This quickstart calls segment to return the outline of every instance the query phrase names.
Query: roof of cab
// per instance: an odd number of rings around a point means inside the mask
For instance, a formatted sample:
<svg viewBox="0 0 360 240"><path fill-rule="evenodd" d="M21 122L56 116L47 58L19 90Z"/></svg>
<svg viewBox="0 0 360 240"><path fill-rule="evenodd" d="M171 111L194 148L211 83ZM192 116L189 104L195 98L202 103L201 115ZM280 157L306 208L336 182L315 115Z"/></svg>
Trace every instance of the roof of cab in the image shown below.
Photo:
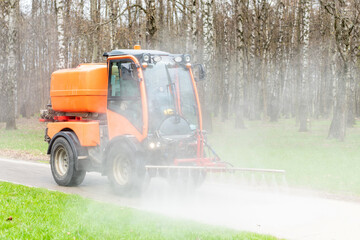
<svg viewBox="0 0 360 240"><path fill-rule="evenodd" d="M111 52L106 52L102 55L105 57L115 56L128 55L132 55L136 57L142 56L144 54L159 55L166 56L170 55L170 53L161 51L153 50L143 50L125 49L120 49L116 50L112 50Z"/></svg>

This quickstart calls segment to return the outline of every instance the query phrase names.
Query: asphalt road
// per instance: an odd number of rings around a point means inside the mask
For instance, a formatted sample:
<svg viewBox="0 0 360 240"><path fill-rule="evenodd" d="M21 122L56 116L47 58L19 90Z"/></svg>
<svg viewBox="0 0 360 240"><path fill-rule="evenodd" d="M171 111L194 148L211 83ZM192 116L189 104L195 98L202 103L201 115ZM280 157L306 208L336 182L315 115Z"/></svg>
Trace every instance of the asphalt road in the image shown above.
<svg viewBox="0 0 360 240"><path fill-rule="evenodd" d="M177 218L188 219L214 225L219 225L237 229L272 235L288 239L311 239L322 240L340 239L353 240L360 239L360 203L334 200L311 196L302 196L291 194L287 191L278 191L258 190L227 184L206 183L194 193L186 194L177 192L161 179L154 179L147 190L141 198L125 198L113 194L106 178L94 173L89 173L82 184L77 187L59 187L52 178L49 165L24 161L0 159L0 181L6 181L34 187L39 187L69 193L73 193L100 201L146 210Z"/></svg>

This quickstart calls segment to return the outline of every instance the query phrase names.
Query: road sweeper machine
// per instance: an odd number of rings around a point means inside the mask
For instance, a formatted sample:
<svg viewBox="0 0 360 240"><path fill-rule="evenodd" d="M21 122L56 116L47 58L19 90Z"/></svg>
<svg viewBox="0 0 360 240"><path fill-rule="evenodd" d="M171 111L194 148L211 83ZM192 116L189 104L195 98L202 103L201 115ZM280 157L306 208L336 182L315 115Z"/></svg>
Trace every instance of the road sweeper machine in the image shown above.
<svg viewBox="0 0 360 240"><path fill-rule="evenodd" d="M87 171L97 171L108 177L115 190L123 194L141 192L144 182L155 176L165 177L171 182L190 182L195 186L199 186L210 172L257 171L284 172L280 170L235 168L222 161L207 143L205 133L202 126L202 116L196 82L204 78L204 70L201 64L192 65L190 55L182 54L172 54L160 51L142 50L137 45L134 49L114 50L103 55L108 59L106 64L81 64L76 68L56 71L52 74L50 92L51 102L41 114L41 121L47 122L45 139L49 144L48 150L53 178L60 186L75 186L81 184Z"/></svg>

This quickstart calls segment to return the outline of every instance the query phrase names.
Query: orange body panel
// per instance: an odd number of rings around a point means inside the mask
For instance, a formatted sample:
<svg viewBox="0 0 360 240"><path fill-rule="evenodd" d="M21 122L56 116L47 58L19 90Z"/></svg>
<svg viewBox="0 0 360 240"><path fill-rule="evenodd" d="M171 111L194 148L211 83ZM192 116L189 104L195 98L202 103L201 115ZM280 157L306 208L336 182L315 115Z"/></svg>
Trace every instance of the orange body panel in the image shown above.
<svg viewBox="0 0 360 240"><path fill-rule="evenodd" d="M55 111L70 112L90 112L105 113L107 108L108 77L106 64L80 64L77 68L60 70L56 71L52 74L50 92L52 107Z"/></svg>
<svg viewBox="0 0 360 240"><path fill-rule="evenodd" d="M191 67L189 65L188 67L190 74L192 82L193 88L194 88L195 96L198 108L199 128L200 132L202 129L202 113L200 103L199 97L197 89L196 82L195 82Z"/></svg>
<svg viewBox="0 0 360 240"><path fill-rule="evenodd" d="M138 141L140 142L146 137L138 131L129 120L121 115L110 110L107 110L108 125L109 133L109 140L110 140L118 136L125 135L131 135L135 136Z"/></svg>
<svg viewBox="0 0 360 240"><path fill-rule="evenodd" d="M144 80L142 70L138 61L134 56L127 55L125 56L108 57L108 61L119 59L130 59L139 66L138 70L138 78L141 79L139 85L141 98L143 123L142 131L137 130L126 118L117 113L107 110L107 114L109 139L110 140L117 136L123 135L127 135L127 134L135 136L140 143L143 140L147 137L148 129L148 110L146 92Z"/></svg>
<svg viewBox="0 0 360 240"><path fill-rule="evenodd" d="M52 139L56 133L57 133L66 128L66 129L70 129L74 131L78 138L80 142L81 146L95 146L100 144L100 136L99 123L94 121L92 122L75 122L67 121L65 122L58 122L48 123L47 128L48 126L48 136Z"/></svg>

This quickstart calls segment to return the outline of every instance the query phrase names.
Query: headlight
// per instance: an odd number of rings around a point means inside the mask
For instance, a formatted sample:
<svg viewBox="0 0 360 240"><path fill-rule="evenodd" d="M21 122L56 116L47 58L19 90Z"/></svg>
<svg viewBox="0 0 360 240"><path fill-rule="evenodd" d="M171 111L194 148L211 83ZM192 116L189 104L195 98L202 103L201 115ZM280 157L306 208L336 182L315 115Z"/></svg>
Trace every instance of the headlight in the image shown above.
<svg viewBox="0 0 360 240"><path fill-rule="evenodd" d="M148 54L144 54L143 57L143 61L145 62L149 62L150 60L150 55Z"/></svg>
<svg viewBox="0 0 360 240"><path fill-rule="evenodd" d="M155 62L160 62L162 58L160 57L162 56L154 56L153 59Z"/></svg>
<svg viewBox="0 0 360 240"><path fill-rule="evenodd" d="M182 57L180 56L178 56L174 58L174 60L177 64L178 63L182 62Z"/></svg>
<svg viewBox="0 0 360 240"><path fill-rule="evenodd" d="M149 142L148 146L150 150L156 149L161 147L161 143L158 141L156 142Z"/></svg>
<svg viewBox="0 0 360 240"><path fill-rule="evenodd" d="M154 142L150 142L149 144L149 148L152 149L153 149L157 146L156 145Z"/></svg>
<svg viewBox="0 0 360 240"><path fill-rule="evenodd" d="M184 59L186 63L190 63L191 60L191 56L189 54L185 54L187 55L184 55Z"/></svg>

